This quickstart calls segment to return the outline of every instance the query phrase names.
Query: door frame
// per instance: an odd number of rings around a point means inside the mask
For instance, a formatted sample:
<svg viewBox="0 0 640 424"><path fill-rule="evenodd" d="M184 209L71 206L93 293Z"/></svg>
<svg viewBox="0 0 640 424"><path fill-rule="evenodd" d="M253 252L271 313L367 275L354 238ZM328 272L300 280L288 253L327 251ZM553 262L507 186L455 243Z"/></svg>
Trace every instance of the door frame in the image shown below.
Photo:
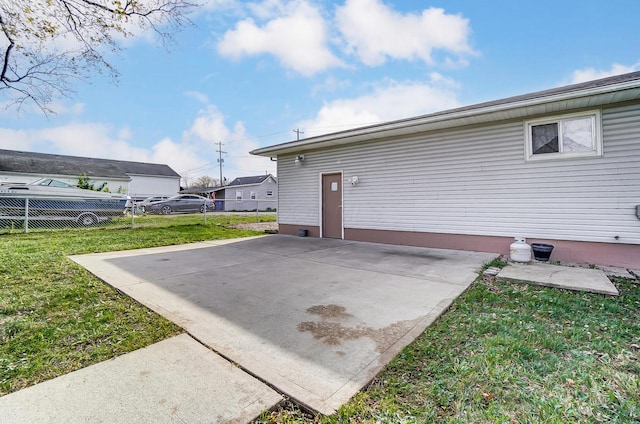
<svg viewBox="0 0 640 424"><path fill-rule="evenodd" d="M339 174L341 183L340 185L341 207L341 239L344 239L344 181L343 170L336 171L324 171L319 174L319 194L320 192L319 201L319 224L320 232L319 234L320 238L324 238L323 225L324 220L323 199L324 194L323 189L323 177L326 175Z"/></svg>

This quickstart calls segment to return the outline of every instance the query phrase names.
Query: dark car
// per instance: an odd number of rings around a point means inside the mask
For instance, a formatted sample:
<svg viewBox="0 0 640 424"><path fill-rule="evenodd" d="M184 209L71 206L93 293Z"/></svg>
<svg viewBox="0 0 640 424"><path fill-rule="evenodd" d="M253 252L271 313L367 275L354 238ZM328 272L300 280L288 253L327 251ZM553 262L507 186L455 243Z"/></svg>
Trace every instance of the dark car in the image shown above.
<svg viewBox="0 0 640 424"><path fill-rule="evenodd" d="M151 203L144 208L148 212L167 215L174 213L204 212L206 210L215 210L215 205L212 200L201 196L190 194L188 194L174 196L166 200Z"/></svg>
<svg viewBox="0 0 640 424"><path fill-rule="evenodd" d="M160 201L164 201L169 199L171 197L169 196L153 196L151 197L146 198L142 201L137 203L136 205L140 210L141 212L145 212L148 208L150 204Z"/></svg>

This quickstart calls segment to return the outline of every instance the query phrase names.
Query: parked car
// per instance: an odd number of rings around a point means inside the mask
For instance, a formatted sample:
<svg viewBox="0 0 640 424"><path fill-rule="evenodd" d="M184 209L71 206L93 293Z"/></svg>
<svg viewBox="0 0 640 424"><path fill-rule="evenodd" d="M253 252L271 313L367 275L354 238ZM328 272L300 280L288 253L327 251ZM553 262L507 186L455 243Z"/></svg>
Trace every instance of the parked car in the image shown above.
<svg viewBox="0 0 640 424"><path fill-rule="evenodd" d="M146 198L140 202L138 202L136 206L140 211L144 213L151 204L160 201L168 200L171 197L167 196L152 196Z"/></svg>
<svg viewBox="0 0 640 424"><path fill-rule="evenodd" d="M213 200L201 196L190 194L183 194L174 196L166 200L151 203L145 208L147 212L162 214L182 213L189 212L198 212L202 213L206 210L215 210L215 204Z"/></svg>

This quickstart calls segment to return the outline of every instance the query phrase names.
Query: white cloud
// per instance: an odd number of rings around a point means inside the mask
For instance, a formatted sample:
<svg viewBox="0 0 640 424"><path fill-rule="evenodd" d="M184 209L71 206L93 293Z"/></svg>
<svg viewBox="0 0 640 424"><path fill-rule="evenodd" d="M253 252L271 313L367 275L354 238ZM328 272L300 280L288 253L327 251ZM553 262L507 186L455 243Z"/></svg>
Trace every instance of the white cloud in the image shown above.
<svg viewBox="0 0 640 424"><path fill-rule="evenodd" d="M195 174L190 170L203 168L206 169L207 165L207 161L203 155L193 146L180 142L176 142L168 138L164 138L151 147L151 151L147 151L148 161L154 163L168 164L171 168L182 176L181 184L185 184L184 178L192 178Z"/></svg>
<svg viewBox="0 0 640 424"><path fill-rule="evenodd" d="M252 14L256 17L260 19L271 19L286 13L286 6L282 0L265 0L258 3L248 3L247 7Z"/></svg>
<svg viewBox="0 0 640 424"><path fill-rule="evenodd" d="M149 159L146 149L135 147L120 135L131 136L126 128L116 128L100 123L84 122L82 123L71 123L55 127L47 128L31 132L33 142L37 142L47 144L61 154L91 157L130 160L139 160L135 158Z"/></svg>
<svg viewBox="0 0 640 424"><path fill-rule="evenodd" d="M588 68L574 71L571 79L571 83L577 83L589 81L632 72L640 70L640 60L634 64L628 66L616 63L612 64L611 69L607 70L597 70L594 68Z"/></svg>
<svg viewBox="0 0 640 424"><path fill-rule="evenodd" d="M131 130L129 127L125 126L118 131L117 136L120 139L127 140L131 138L132 134Z"/></svg>
<svg viewBox="0 0 640 424"><path fill-rule="evenodd" d="M218 43L217 47L220 54L229 58L238 59L244 56L271 54L277 57L283 66L302 74L308 76L332 67L342 66L341 61L331 53L327 45L327 31L326 24L318 10L305 1L293 1L285 4L276 1L267 3L259 13L264 16L269 15L271 10L280 9L281 16L271 19L265 25L260 26L251 18L239 22L234 29L226 32L224 36Z"/></svg>
<svg viewBox="0 0 640 424"><path fill-rule="evenodd" d="M31 139L30 132L25 130L17 130L4 128L0 128L0 148L2 149L24 151L33 151Z"/></svg>
<svg viewBox="0 0 640 424"><path fill-rule="evenodd" d="M223 158L223 173L225 177L232 178L239 176L258 175L267 171L276 174L275 164L267 158L251 156L248 152L260 147L247 133L242 122L234 122L232 129L225 123L223 114L210 104L207 108L200 110L197 117L189 128L183 133L183 142L200 146L202 157L210 158L208 168L200 169L200 175L206 174L215 178L219 176L219 169L217 161L219 147L218 142L222 142Z"/></svg>
<svg viewBox="0 0 640 424"><path fill-rule="evenodd" d="M346 41L348 51L356 54L365 65L374 66L383 65L388 58L410 60L419 59L430 65L434 62L432 54L434 50L440 50L455 55L461 64L465 64L463 57L474 53L468 42L470 30L469 20L458 15L446 14L444 10L439 8L424 9L420 14L416 13L401 14L389 7L379 0L347 0L344 6L338 8L336 14L337 24ZM444 62L449 63L453 60L449 56Z"/></svg>
<svg viewBox="0 0 640 424"><path fill-rule="evenodd" d="M188 91L184 94L188 97L190 97L194 99L203 104L208 104L209 100L208 96L204 93L196 91Z"/></svg>
<svg viewBox="0 0 640 424"><path fill-rule="evenodd" d="M309 137L392 120L411 117L452 108L459 105L457 98L458 85L453 81L434 72L428 82L404 81L406 82L387 81L374 89L371 93L356 98L335 100L324 105L318 112L315 118L300 123L299 127L305 130L305 136Z"/></svg>

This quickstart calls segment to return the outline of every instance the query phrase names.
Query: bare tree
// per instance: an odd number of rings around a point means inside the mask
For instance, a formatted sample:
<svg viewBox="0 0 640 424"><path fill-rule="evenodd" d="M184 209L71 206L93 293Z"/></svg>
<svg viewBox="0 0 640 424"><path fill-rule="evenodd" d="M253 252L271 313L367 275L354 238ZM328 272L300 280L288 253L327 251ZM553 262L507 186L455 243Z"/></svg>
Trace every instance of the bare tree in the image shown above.
<svg viewBox="0 0 640 424"><path fill-rule="evenodd" d="M69 95L73 92L72 81L86 76L95 71L106 72L113 78L117 78L118 72L104 57L105 52L113 53L119 50L118 38L131 36L147 30L154 31L162 42L168 41L177 30L188 21L187 15L196 6L186 0L0 0L0 81L0 90L8 100L7 107L16 106L20 108L25 101L32 101L46 113L51 111L48 106L54 98Z"/></svg>
<svg viewBox="0 0 640 424"><path fill-rule="evenodd" d="M195 180L194 185L196 187L213 187L218 185L218 179L205 175L200 177Z"/></svg>

